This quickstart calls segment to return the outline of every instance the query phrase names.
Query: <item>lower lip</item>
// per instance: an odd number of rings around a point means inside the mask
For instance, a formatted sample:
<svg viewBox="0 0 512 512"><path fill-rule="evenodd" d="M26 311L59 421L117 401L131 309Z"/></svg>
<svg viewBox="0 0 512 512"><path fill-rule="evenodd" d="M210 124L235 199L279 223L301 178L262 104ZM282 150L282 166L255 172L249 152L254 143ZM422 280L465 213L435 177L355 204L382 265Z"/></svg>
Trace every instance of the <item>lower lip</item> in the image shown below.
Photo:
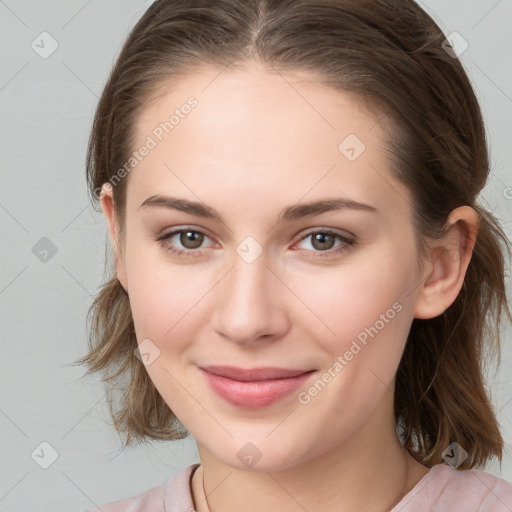
<svg viewBox="0 0 512 512"><path fill-rule="evenodd" d="M313 371L291 378L277 379L261 381L243 382L212 374L204 370L201 370L205 376L210 387L214 391L222 398L226 401L238 407L255 408L260 408L273 404L299 388L312 375Z"/></svg>

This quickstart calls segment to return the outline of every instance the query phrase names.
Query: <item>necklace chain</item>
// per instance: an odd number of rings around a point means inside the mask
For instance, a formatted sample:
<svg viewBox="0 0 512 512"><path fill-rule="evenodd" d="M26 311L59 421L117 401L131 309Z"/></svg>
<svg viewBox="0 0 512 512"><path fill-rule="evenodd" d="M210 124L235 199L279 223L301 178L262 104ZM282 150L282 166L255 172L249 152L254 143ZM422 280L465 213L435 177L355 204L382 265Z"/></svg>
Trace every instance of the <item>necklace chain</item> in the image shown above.
<svg viewBox="0 0 512 512"><path fill-rule="evenodd" d="M206 512L210 512L210 510L206 495L204 484L204 474L202 465L200 465L197 469L197 471L201 470L201 478L202 498L202 502L204 502L206 507ZM202 503L200 507L203 507ZM197 504L195 504L196 506L197 508Z"/></svg>

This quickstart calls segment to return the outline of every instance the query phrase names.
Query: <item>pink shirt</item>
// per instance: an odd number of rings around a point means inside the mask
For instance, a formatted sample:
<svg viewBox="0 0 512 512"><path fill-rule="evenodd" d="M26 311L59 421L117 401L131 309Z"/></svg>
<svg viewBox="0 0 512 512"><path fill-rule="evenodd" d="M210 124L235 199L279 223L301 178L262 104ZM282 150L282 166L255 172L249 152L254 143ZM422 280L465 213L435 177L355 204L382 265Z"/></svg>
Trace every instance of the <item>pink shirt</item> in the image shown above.
<svg viewBox="0 0 512 512"><path fill-rule="evenodd" d="M460 471L447 464L440 464L432 467L429 471L416 485L390 512L512 512L512 483L480 470L470 470ZM84 512L194 512L190 483L193 472L201 465L197 463L189 466L179 473L173 476L163 485L155 487L136 496L102 505L98 508L90 509Z"/></svg>

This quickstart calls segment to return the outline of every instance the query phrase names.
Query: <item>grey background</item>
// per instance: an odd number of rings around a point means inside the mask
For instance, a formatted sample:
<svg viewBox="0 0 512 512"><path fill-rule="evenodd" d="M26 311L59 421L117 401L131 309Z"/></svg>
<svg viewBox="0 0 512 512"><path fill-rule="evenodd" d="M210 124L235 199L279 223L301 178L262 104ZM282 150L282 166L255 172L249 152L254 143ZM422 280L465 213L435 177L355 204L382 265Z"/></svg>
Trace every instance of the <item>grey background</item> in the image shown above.
<svg viewBox="0 0 512 512"><path fill-rule="evenodd" d="M84 166L86 146L94 109L109 72L128 32L151 2L139 0L24 1L0 0L1 69L0 74L1 141L0 146L1 183L0 192L1 247L0 288L1 313L0 484L0 511L78 511L113 500L131 496L165 482L171 476L199 459L193 440L149 444L121 451L121 441L111 425L101 383L97 377L82 378L84 369L68 364L85 353L87 343L85 321L86 310L103 280L107 235L105 219L94 211L87 198ZM459 32L470 46L460 57L475 87L485 115L491 147L493 175L484 192L485 203L503 222L510 237L512 200L512 180L510 152L512 107L512 70L508 54L512 44L512 1L461 1L430 0L422 4L446 33ZM507 326L500 370L491 367L488 381L508 448L501 469L496 462L487 466L488 471L512 482L512 356L511 329ZM46 30L58 44L57 50L45 60L30 46ZM45 470L31 456L35 449L43 463L53 452L39 443L48 442L59 457ZM36 256L39 248L50 248L45 262ZM50 49L50 39L46 39L45 50Z"/></svg>

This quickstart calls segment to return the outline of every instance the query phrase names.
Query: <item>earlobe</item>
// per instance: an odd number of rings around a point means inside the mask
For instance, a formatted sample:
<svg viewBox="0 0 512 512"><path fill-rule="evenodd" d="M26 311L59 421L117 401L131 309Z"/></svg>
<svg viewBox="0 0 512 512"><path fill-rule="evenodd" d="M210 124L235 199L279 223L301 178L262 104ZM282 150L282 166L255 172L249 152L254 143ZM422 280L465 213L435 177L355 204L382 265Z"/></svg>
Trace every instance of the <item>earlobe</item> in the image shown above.
<svg viewBox="0 0 512 512"><path fill-rule="evenodd" d="M102 209L107 221L110 241L114 251L115 265L117 277L126 293L127 291L127 283L124 259L122 252L119 246L119 237L117 218L115 212L113 193L113 189L110 183L107 182L103 184L100 195L100 201Z"/></svg>
<svg viewBox="0 0 512 512"><path fill-rule="evenodd" d="M478 217L476 211L467 205L452 210L447 220L445 232L441 239L435 241L430 250L428 272L421 278L424 280L417 298L414 311L414 318L429 319L441 315L455 300L461 290L472 253L475 244L478 226Z"/></svg>

